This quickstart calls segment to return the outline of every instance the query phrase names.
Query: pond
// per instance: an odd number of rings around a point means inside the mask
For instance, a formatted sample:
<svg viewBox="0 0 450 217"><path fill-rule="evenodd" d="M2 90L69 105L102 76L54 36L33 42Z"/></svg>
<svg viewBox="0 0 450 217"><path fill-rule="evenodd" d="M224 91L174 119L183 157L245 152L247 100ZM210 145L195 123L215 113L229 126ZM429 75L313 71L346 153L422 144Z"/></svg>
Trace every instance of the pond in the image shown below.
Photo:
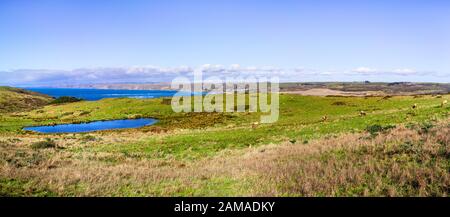
<svg viewBox="0 0 450 217"><path fill-rule="evenodd" d="M118 120L98 121L86 123L74 124L63 124L51 126L41 126L25 127L24 130L32 131L42 133L77 133L97 131L102 130L121 129L132 128L136 128L155 124L157 121L156 119L146 118L142 118L140 119L130 119Z"/></svg>

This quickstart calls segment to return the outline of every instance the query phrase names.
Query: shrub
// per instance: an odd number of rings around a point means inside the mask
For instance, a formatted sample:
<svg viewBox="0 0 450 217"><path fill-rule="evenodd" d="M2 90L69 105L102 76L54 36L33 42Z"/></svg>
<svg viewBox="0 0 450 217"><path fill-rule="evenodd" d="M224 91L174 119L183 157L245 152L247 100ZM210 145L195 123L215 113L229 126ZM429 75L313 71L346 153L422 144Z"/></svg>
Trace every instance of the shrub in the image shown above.
<svg viewBox="0 0 450 217"><path fill-rule="evenodd" d="M64 114L63 112L61 116L64 116L73 115L74 112L64 112Z"/></svg>
<svg viewBox="0 0 450 217"><path fill-rule="evenodd" d="M87 135L83 137L82 140L82 141L86 142L93 141L97 141L97 138L91 135Z"/></svg>
<svg viewBox="0 0 450 217"><path fill-rule="evenodd" d="M83 99L78 98L69 96L62 96L52 101L50 104L56 104L69 103L82 101Z"/></svg>
<svg viewBox="0 0 450 217"><path fill-rule="evenodd" d="M161 104L166 105L171 105L171 100L173 99L169 98L162 98Z"/></svg>
<svg viewBox="0 0 450 217"><path fill-rule="evenodd" d="M420 127L420 129L419 133L425 133L425 134L429 132L434 126L432 123L426 122L427 123L423 123Z"/></svg>
<svg viewBox="0 0 450 217"><path fill-rule="evenodd" d="M371 125L366 127L366 131L370 133L373 137L374 136L378 135L378 133L383 132L390 129L395 128L395 126L391 125L386 126L382 126L378 124L374 124L376 125Z"/></svg>
<svg viewBox="0 0 450 217"><path fill-rule="evenodd" d="M83 111L78 115L82 116L90 114L92 112L87 111Z"/></svg>
<svg viewBox="0 0 450 217"><path fill-rule="evenodd" d="M387 100L393 97L391 95L387 95L383 97L382 100Z"/></svg>
<svg viewBox="0 0 450 217"><path fill-rule="evenodd" d="M31 147L35 149L54 148L56 147L56 143L52 140L48 138L44 141L37 142L32 144Z"/></svg>
<svg viewBox="0 0 450 217"><path fill-rule="evenodd" d="M337 102L333 102L332 105L338 106L342 106L346 105L346 103L341 101L335 101Z"/></svg>

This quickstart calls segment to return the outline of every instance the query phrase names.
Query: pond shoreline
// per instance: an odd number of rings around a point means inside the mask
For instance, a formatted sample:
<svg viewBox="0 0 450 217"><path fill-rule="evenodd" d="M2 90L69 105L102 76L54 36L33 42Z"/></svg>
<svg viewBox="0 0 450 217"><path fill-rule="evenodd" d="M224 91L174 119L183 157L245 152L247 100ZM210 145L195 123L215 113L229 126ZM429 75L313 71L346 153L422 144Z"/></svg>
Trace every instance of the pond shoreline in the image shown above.
<svg viewBox="0 0 450 217"><path fill-rule="evenodd" d="M138 128L155 124L159 120L151 118L141 118L137 119L127 119L105 120L94 121L82 123L73 123L50 125L30 126L22 128L23 130L38 133L48 134L63 133L85 133L98 131L111 130L125 129Z"/></svg>

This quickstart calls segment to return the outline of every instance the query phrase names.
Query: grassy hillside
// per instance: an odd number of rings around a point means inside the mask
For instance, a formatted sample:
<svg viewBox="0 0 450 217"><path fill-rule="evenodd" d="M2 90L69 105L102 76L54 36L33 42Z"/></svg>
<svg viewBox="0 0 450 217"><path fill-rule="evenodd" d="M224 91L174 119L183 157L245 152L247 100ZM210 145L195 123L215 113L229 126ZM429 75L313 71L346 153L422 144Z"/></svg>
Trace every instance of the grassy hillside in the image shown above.
<svg viewBox="0 0 450 217"><path fill-rule="evenodd" d="M41 94L29 91L23 89L8 87L0 86L0 113L11 112L17 112L31 110L35 108L43 106L48 104L52 99L51 97Z"/></svg>
<svg viewBox="0 0 450 217"><path fill-rule="evenodd" d="M292 196L335 195L448 195L450 175L449 150L450 106L440 107L442 100L450 100L450 95L436 96L354 97L320 97L283 94L280 98L280 120L272 124L252 124L259 120L259 113L173 113L170 106L161 99L108 99L92 102L85 101L61 105L50 105L33 111L4 115L0 121L0 193L4 195L72 195L152 196L191 195L223 196L244 195ZM59 134L45 135L21 131L22 126L79 122L139 117L152 117L161 120L156 125L133 129L77 134ZM366 111L366 116L360 116L360 110ZM412 109L414 103L418 108Z"/></svg>

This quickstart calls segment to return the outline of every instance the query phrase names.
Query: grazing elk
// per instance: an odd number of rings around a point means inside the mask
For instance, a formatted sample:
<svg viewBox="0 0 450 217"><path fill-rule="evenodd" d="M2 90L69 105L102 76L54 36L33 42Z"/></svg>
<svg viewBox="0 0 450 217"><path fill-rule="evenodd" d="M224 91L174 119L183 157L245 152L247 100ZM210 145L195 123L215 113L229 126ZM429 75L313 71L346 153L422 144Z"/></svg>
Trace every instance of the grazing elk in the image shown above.
<svg viewBox="0 0 450 217"><path fill-rule="evenodd" d="M254 122L253 124L252 122L252 127L253 129L257 127L259 124L259 122Z"/></svg>

